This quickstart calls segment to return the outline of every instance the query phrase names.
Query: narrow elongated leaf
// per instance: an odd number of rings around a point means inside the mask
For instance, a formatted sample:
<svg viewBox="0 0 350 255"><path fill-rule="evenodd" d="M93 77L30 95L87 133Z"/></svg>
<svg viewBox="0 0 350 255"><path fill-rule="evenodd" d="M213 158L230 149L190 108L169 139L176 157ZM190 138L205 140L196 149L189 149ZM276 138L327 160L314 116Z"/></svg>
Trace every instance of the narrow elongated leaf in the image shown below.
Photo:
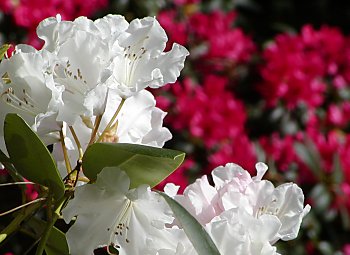
<svg viewBox="0 0 350 255"><path fill-rule="evenodd" d="M166 201L172 210L176 218L181 225L185 232L187 236L193 245L198 254L199 255L220 255L220 253L212 240L201 224L185 209L176 201L164 193L158 192Z"/></svg>
<svg viewBox="0 0 350 255"><path fill-rule="evenodd" d="M96 180L97 174L105 167L116 166L127 173L131 181L131 188L135 188L141 184L148 184L152 187L156 185L173 172L184 161L185 153L173 150L133 144L113 143L97 143L90 146L86 151L83 158L83 167L84 173L90 180Z"/></svg>
<svg viewBox="0 0 350 255"><path fill-rule="evenodd" d="M314 172L316 176L318 176L322 169L320 164L321 160L319 153L315 147L315 145L310 141L306 141L305 145L301 143L295 143L294 146L295 150L297 154L308 167Z"/></svg>
<svg viewBox="0 0 350 255"><path fill-rule="evenodd" d="M69 255L69 249L66 238L64 233L55 227L54 226L51 230L49 237L46 244L45 249L47 255ZM40 237L44 230L46 226L47 222L44 221L37 218L33 217L26 223L26 227L31 229L30 230L34 233L34 238L36 239L40 238Z"/></svg>
<svg viewBox="0 0 350 255"><path fill-rule="evenodd" d="M56 199L60 198L64 193L64 185L62 181L52 157L46 147L39 138L25 122L22 118L15 114L8 114L5 119L4 128L5 143L10 156L11 161L17 170L22 176L31 181L42 185L48 187Z"/></svg>
<svg viewBox="0 0 350 255"><path fill-rule="evenodd" d="M338 153L335 153L333 158L333 162L332 171L333 182L340 185L343 182L344 178L344 172L342 168L341 162L340 161L340 157Z"/></svg>

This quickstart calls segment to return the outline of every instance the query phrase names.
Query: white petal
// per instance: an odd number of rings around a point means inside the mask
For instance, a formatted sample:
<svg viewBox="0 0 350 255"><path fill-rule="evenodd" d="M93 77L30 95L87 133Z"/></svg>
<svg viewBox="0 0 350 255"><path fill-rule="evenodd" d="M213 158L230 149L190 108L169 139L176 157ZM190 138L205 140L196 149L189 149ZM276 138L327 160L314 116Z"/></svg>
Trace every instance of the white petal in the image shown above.
<svg viewBox="0 0 350 255"><path fill-rule="evenodd" d="M126 30L129 25L129 23L124 19L126 18L120 15L114 15L110 14L100 19L98 19L94 22L96 26L99 29L102 39L110 37L114 38L118 38L119 35Z"/></svg>
<svg viewBox="0 0 350 255"><path fill-rule="evenodd" d="M126 174L113 167L105 168L98 174L96 183L83 185L76 188L75 196L63 211L63 217L68 222L73 216L77 215L77 220L67 232L67 238L71 254L91 254L93 250L99 246L112 244L120 246L120 254L144 254L150 239L157 241L162 238L165 224L170 224L173 220L170 209L160 195L151 191L149 187L145 185L141 186L136 189L128 191L129 183L129 179Z"/></svg>
<svg viewBox="0 0 350 255"><path fill-rule="evenodd" d="M167 183L164 188L164 192L169 196L173 198L176 196L180 187L181 186L178 186L172 183Z"/></svg>
<svg viewBox="0 0 350 255"><path fill-rule="evenodd" d="M137 51L143 47L150 53L152 58L153 57L158 55L165 49L166 43L168 39L164 30L156 19L152 17L146 17L142 19L136 19L132 20L125 32L126 33L121 34L118 39L122 47L126 48L130 46L130 48L135 48L135 51Z"/></svg>
<svg viewBox="0 0 350 255"><path fill-rule="evenodd" d="M220 166L216 168L212 171L213 180L216 188L219 189L223 187L224 185L233 181L237 184L237 188L244 190L247 185L252 181L250 174L248 172L238 165L233 163L228 163L224 166Z"/></svg>
<svg viewBox="0 0 350 255"><path fill-rule="evenodd" d="M263 176L266 172L268 170L268 166L262 162L259 162L255 165L257 170L257 175L251 179L255 180L253 181L261 181Z"/></svg>
<svg viewBox="0 0 350 255"><path fill-rule="evenodd" d="M161 110L160 109L155 107L152 111L151 118L151 124L152 128L143 138L141 143L147 145L157 147L163 147L165 142L171 139L172 137L170 131L166 128L162 126L164 117L166 116L166 113Z"/></svg>
<svg viewBox="0 0 350 255"><path fill-rule="evenodd" d="M287 241L296 238L298 234L303 217L309 212L311 206L306 206L304 209L304 198L303 191L295 184L290 183L286 183L277 187L274 193L275 198L277 201L274 205L278 211L277 215L282 222L282 226L280 231L281 239Z"/></svg>
<svg viewBox="0 0 350 255"><path fill-rule="evenodd" d="M152 82L149 86L153 88L157 88L164 85L168 83L174 83L180 75L180 72L183 68L185 59L189 54L188 50L184 47L175 43L170 51L161 55L156 59L151 59L154 61L150 61L149 66L153 65L158 67L162 76L162 84Z"/></svg>
<svg viewBox="0 0 350 255"><path fill-rule="evenodd" d="M186 188L183 195L179 195L174 198L189 211L201 224L205 224L211 221L221 210L217 205L218 194L215 188L210 185L208 181L206 176L204 175Z"/></svg>

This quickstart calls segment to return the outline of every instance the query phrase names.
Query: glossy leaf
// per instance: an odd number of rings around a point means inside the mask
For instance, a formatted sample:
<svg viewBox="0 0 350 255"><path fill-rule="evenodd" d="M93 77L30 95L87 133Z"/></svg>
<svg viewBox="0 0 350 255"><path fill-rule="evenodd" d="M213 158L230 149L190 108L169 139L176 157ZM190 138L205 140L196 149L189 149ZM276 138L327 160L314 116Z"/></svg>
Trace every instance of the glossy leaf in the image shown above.
<svg viewBox="0 0 350 255"><path fill-rule="evenodd" d="M39 138L25 122L22 118L15 114L8 114L5 119L4 128L4 134L6 146L12 162L16 169L22 176L31 181L42 185L48 187L56 199L60 198L64 193L64 185L62 181L52 157L46 147Z"/></svg>
<svg viewBox="0 0 350 255"><path fill-rule="evenodd" d="M185 209L176 201L162 192L158 192L166 201L172 210L177 220L181 225L185 232L187 236L193 245L198 254L199 255L220 255L220 253L212 240L201 224Z"/></svg>
<svg viewBox="0 0 350 255"><path fill-rule="evenodd" d="M93 180L97 179L97 175L104 167L115 166L126 172L131 181L131 188L135 188L141 184L148 184L152 187L156 185L164 179L180 166L184 159L185 153L173 150L133 144L113 143L97 143L90 146L86 151L83 158L83 165L84 173L89 179Z"/></svg>

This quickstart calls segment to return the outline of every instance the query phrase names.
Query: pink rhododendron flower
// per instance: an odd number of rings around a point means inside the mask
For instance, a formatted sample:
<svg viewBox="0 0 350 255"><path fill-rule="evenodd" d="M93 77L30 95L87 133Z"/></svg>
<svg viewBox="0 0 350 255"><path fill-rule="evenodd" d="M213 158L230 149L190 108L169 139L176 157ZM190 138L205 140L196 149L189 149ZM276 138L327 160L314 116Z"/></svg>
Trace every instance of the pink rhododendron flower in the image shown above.
<svg viewBox="0 0 350 255"><path fill-rule="evenodd" d="M230 12L226 13L218 11L207 14L201 13L196 13L190 17L189 21L190 31L194 35L196 44L199 44L197 50L199 58L199 62L197 63L197 67L203 68L208 71L213 71L210 69L219 70L223 70L227 68L229 69L240 63L245 63L251 59L252 55L255 51L255 46L251 38L244 33L240 28L233 28L232 25L236 17L236 12ZM204 50L198 51L202 46Z"/></svg>
<svg viewBox="0 0 350 255"><path fill-rule="evenodd" d="M15 1L9 0L5 0L0 2L0 10L4 11L7 15L12 15L14 21L17 26L26 28L29 31L25 42L37 48L41 48L42 42L36 37L36 27L45 18L59 14L66 20L72 20L79 16L91 16L98 10L107 7L108 0L93 0L89 1L77 0L36 0L19 0Z"/></svg>
<svg viewBox="0 0 350 255"><path fill-rule="evenodd" d="M332 86L337 89L344 88L349 81L350 75L349 61L350 49L348 45L348 41L338 29L324 26L319 30L315 30L311 25L305 25L299 34L295 35L285 34L278 35L273 42L264 50L263 55L265 62L261 69L261 75L263 79L263 83L259 86L259 89L266 100L268 106L275 106L280 100L287 107L292 109L300 104L304 104L311 108L319 107L324 101L325 93L327 89L327 82L330 76L333 82ZM332 115L339 120L333 118L332 121L339 121L340 116L336 117L335 109L332 109Z"/></svg>
<svg viewBox="0 0 350 255"><path fill-rule="evenodd" d="M201 2L201 0L174 0L174 2L176 5L180 5L181 7L181 5L192 4L197 4Z"/></svg>
<svg viewBox="0 0 350 255"><path fill-rule="evenodd" d="M239 100L235 99L233 95L225 89L227 82L227 78L211 75L206 77L202 86L198 86L188 79L184 81L182 89L180 86L174 86L174 92L176 99L174 114L168 118L169 123L177 130L188 129L191 135L202 140L207 147L210 147L225 140L233 139L244 133L244 127L246 116L243 105ZM217 128L219 125L220 129Z"/></svg>
<svg viewBox="0 0 350 255"><path fill-rule="evenodd" d="M350 244L346 244L343 248L344 255L350 255Z"/></svg>
<svg viewBox="0 0 350 255"><path fill-rule="evenodd" d="M276 164L277 168L282 171L287 171L290 165L297 161L297 156L294 150L294 144L297 140L296 136L288 135L281 137L278 133L274 133L269 136L260 137L259 142L267 156L272 158Z"/></svg>
<svg viewBox="0 0 350 255"><path fill-rule="evenodd" d="M246 135L242 133L242 134L227 142L222 144L217 151L214 152L210 155L208 160L209 162L208 170L218 165L222 165L227 162L231 162L233 161L238 163L250 172L254 169L254 162L256 162L256 154L255 149L253 144Z"/></svg>
<svg viewBox="0 0 350 255"><path fill-rule="evenodd" d="M231 11L227 13L220 11L214 11L209 13L195 12L186 16L175 10L166 10L160 12L158 16L161 24L169 33L170 40L181 44L185 44L190 49L192 58L196 62L195 67L201 70L212 73L214 71L226 71L231 72L236 65L249 62L256 50L255 45L250 37L245 34L241 29L233 26L237 14Z"/></svg>
<svg viewBox="0 0 350 255"><path fill-rule="evenodd" d="M167 44L169 50L171 45L175 42L179 44L184 45L187 43L188 39L188 33L186 23L185 21L177 20L176 14L177 16L177 14L175 10L165 10L160 12L157 16L157 18L164 29L166 30L169 37L169 40Z"/></svg>

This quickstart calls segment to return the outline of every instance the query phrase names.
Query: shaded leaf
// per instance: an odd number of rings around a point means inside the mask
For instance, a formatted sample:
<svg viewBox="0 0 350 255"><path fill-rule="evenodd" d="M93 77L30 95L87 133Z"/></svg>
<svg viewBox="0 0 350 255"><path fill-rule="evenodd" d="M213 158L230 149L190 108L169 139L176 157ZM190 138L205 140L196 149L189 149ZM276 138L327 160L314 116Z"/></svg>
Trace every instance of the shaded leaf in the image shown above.
<svg viewBox="0 0 350 255"><path fill-rule="evenodd" d="M85 175L91 180L96 180L98 173L105 167L110 167L115 166L126 172L131 181L130 188L134 188L142 184L149 184L152 188L164 179L180 166L184 159L185 153L173 150L133 144L113 143L97 143L90 146L86 151L83 158L83 170Z"/></svg>
<svg viewBox="0 0 350 255"><path fill-rule="evenodd" d="M54 226L51 230L49 237L46 243L45 250L47 255L69 255L69 249L65 235L63 232L55 227ZM29 227L33 233L35 239L39 239L45 228L48 223L44 221L37 218L33 217L26 223L26 227Z"/></svg>
<svg viewBox="0 0 350 255"><path fill-rule="evenodd" d="M0 149L0 161L4 166L5 168L8 172L14 181L16 181L21 182L25 180L19 174L12 164L10 158L7 157L5 153L3 153ZM25 186L22 186L22 189L25 189Z"/></svg>
<svg viewBox="0 0 350 255"><path fill-rule="evenodd" d="M321 169L321 158L318 151L317 150L314 145L311 141L307 141L305 145L301 143L296 143L294 144L294 148L297 154L301 159L310 169L315 175L316 176L320 176L318 175L322 172Z"/></svg>
<svg viewBox="0 0 350 255"><path fill-rule="evenodd" d="M4 134L6 146L12 162L16 169L22 176L31 181L42 185L48 187L56 199L60 198L64 193L64 185L59 174L53 159L46 147L39 138L25 122L22 118L15 114L8 114L5 119L4 128Z"/></svg>
<svg viewBox="0 0 350 255"><path fill-rule="evenodd" d="M341 184L343 182L344 178L343 170L341 165L340 158L338 153L335 153L333 159L332 174L333 180L335 184Z"/></svg>
<svg viewBox="0 0 350 255"><path fill-rule="evenodd" d="M158 192L166 201L172 210L176 218L181 225L185 232L187 236L193 245L198 254L199 255L220 255L220 253L212 240L201 224L185 209L176 201L164 193Z"/></svg>
<svg viewBox="0 0 350 255"><path fill-rule="evenodd" d="M315 186L314 187L311 192L310 196L316 205L314 207L316 211L323 212L328 209L332 200L331 195L325 185L320 183Z"/></svg>

